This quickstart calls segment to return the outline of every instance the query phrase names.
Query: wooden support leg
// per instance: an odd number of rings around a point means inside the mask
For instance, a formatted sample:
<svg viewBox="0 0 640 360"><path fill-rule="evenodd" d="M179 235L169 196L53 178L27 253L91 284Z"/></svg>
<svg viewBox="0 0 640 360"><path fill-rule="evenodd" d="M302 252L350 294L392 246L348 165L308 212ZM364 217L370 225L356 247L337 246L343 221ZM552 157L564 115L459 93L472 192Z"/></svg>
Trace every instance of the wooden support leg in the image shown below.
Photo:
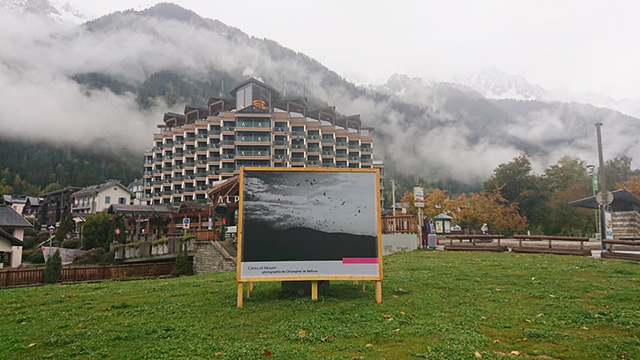
<svg viewBox="0 0 640 360"><path fill-rule="evenodd" d="M312 281L311 286L311 298L313 301L317 301L318 297L318 282L316 281Z"/></svg>
<svg viewBox="0 0 640 360"><path fill-rule="evenodd" d="M363 293L366 292L366 283L363 279L362 284L362 289Z"/></svg>
<svg viewBox="0 0 640 360"><path fill-rule="evenodd" d="M548 240L548 248L551 249L552 247L552 241L550 240Z"/></svg>
<svg viewBox="0 0 640 360"><path fill-rule="evenodd" d="M249 282L249 290L251 290L251 292L254 288L254 284L253 282Z"/></svg>
<svg viewBox="0 0 640 360"><path fill-rule="evenodd" d="M243 306L243 284L242 282L238 282L237 293L237 306L238 308L242 308Z"/></svg>
<svg viewBox="0 0 640 360"><path fill-rule="evenodd" d="M381 281L376 281L376 303L382 303L382 286Z"/></svg>
<svg viewBox="0 0 640 360"><path fill-rule="evenodd" d="M250 294L253 289L253 284L252 282L248 282L247 292L246 293L246 297L247 299L250 298Z"/></svg>

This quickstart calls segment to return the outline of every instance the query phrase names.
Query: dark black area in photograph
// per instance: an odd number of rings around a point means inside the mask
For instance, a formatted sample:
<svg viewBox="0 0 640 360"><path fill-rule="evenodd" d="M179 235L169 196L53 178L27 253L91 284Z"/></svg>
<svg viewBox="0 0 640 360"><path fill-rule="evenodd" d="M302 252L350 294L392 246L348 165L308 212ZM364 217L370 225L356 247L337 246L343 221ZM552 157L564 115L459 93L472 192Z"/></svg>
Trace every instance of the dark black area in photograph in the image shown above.
<svg viewBox="0 0 640 360"><path fill-rule="evenodd" d="M270 224L259 221L246 220L244 224L244 232L242 240L243 251L241 260L246 262L259 261L320 261L341 260L345 257L378 257L377 238L373 236L361 235L354 235L346 233L331 233L305 228L293 228L282 230L275 228Z"/></svg>

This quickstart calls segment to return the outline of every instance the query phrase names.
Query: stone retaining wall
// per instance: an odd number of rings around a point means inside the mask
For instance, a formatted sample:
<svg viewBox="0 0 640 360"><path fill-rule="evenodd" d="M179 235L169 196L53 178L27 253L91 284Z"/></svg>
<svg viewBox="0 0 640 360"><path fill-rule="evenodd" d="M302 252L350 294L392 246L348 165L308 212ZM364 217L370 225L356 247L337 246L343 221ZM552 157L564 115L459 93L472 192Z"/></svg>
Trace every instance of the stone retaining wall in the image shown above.
<svg viewBox="0 0 640 360"><path fill-rule="evenodd" d="M214 246L210 241L199 241L195 243L195 249L193 259L193 268L195 274L199 274L226 271L236 271L236 264L231 260L225 258Z"/></svg>

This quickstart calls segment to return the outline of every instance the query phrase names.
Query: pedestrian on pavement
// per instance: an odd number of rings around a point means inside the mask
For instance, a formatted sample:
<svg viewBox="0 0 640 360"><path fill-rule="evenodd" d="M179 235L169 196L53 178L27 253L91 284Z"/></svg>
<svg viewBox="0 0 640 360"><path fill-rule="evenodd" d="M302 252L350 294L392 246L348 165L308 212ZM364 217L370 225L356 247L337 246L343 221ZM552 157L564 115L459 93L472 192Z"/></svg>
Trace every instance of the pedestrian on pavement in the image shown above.
<svg viewBox="0 0 640 360"><path fill-rule="evenodd" d="M489 229L487 224L485 222L481 228L481 232L482 230L483 235L488 235Z"/></svg>

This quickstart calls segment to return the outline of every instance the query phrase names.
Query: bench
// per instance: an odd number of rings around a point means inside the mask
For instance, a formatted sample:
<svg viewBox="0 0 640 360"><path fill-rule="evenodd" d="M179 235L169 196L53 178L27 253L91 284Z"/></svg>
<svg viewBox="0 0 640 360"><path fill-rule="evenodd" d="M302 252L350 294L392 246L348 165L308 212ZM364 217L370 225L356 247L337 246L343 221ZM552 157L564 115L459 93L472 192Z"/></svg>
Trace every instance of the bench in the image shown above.
<svg viewBox="0 0 640 360"><path fill-rule="evenodd" d="M446 237L449 241L449 245L445 245L444 248L445 250L454 251L486 251L501 252L508 251L508 247L500 245L501 238L504 236L500 235L480 235L469 234L467 235L447 235ZM498 245L477 245L477 240L488 240L491 242L495 239L497 239ZM453 244L453 240L468 240L472 243L468 244Z"/></svg>
<svg viewBox="0 0 640 360"><path fill-rule="evenodd" d="M591 256L592 253L590 249L584 249L584 242L588 242L590 238L582 237L552 236L538 235L514 235L514 238L518 240L519 246L510 248L513 252L524 253L545 253L563 255L570 255ZM552 241L580 242L580 248L578 249L552 247ZM542 241L548 241L548 247L541 247L523 246L522 244L523 240Z"/></svg>
<svg viewBox="0 0 640 360"><path fill-rule="evenodd" d="M640 241L626 240L603 240L602 242L608 245L607 247L607 251L602 251L601 256L603 258L607 258L629 260L640 261L640 254L634 254L618 252L613 252L613 245L623 245L640 246Z"/></svg>

